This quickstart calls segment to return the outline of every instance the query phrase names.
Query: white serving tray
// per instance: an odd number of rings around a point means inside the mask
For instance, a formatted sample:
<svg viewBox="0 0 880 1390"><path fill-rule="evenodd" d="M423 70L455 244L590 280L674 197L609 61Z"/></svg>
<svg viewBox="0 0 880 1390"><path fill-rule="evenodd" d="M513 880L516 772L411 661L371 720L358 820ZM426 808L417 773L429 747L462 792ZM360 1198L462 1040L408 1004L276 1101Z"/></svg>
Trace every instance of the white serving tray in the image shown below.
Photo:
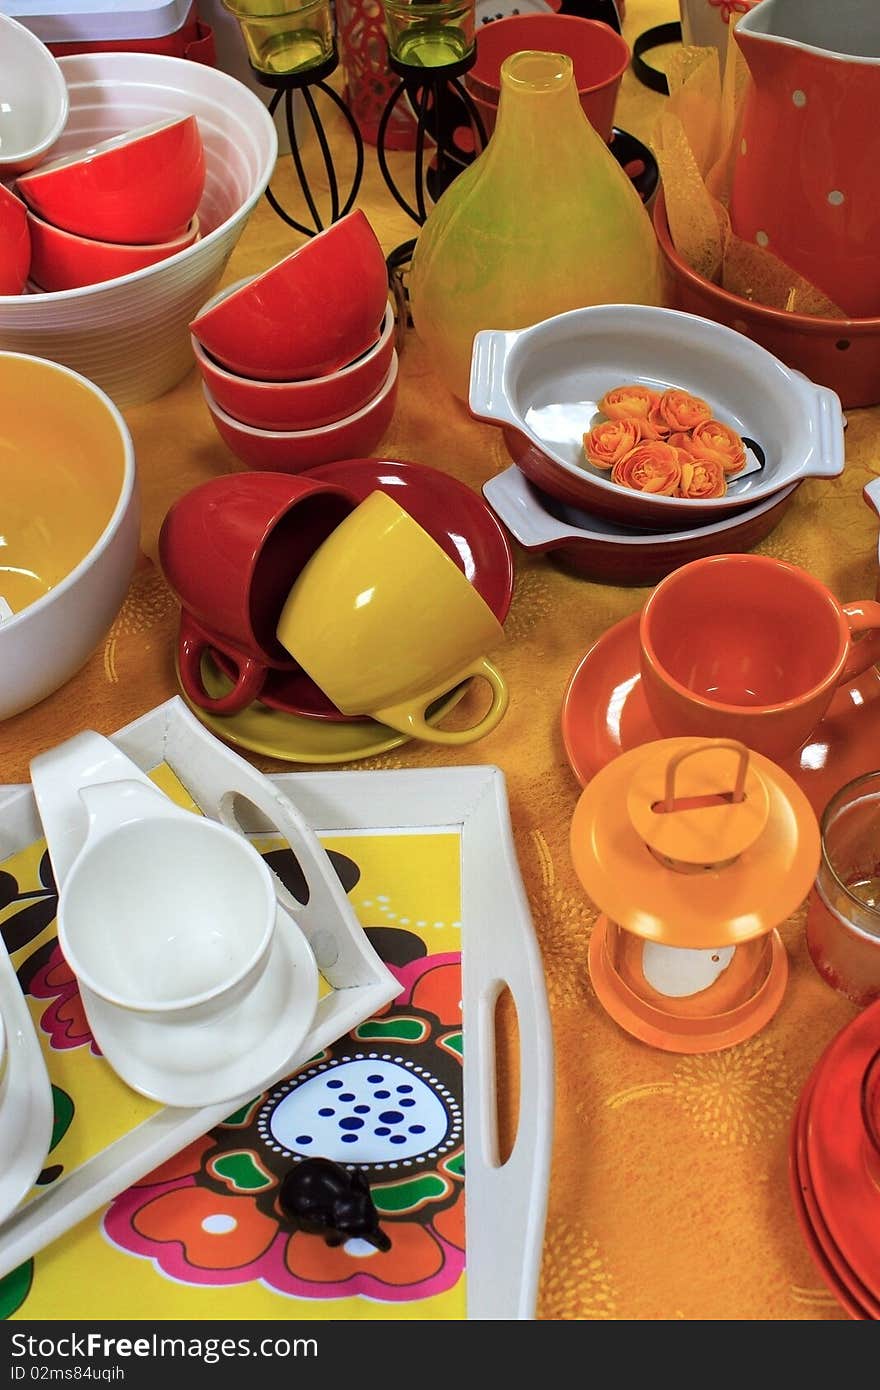
<svg viewBox="0 0 880 1390"><path fill-rule="evenodd" d="M525 1319L535 1315L549 1178L553 1111L553 1061L552 1038L542 964L514 848L503 773L497 767L472 767L378 772L285 773L270 778L317 833L454 832L460 836L464 1063L464 1106L466 1150L467 1310L470 1319ZM195 1110L165 1108L32 1199L0 1227L0 1278L226 1117L231 1105ZM214 739L176 696L111 737L144 772L167 763L207 815L215 814L211 786L219 787L216 750L233 759L239 773L243 760ZM371 948L363 936L365 951L346 960L342 976L321 964L334 994L321 1002L305 1057L321 1045L321 1008L328 1009L325 1044L388 1001L399 987L387 971L370 971ZM494 1024L496 1000L507 986L516 1005L520 1055L520 1099L516 1139L507 1161L499 1162ZM0 861L43 836L30 786L0 790ZM262 835L278 829L278 822L256 795L247 814L236 803L241 830ZM340 995L352 996L347 1011Z"/></svg>
<svg viewBox="0 0 880 1390"><path fill-rule="evenodd" d="M0 11L14 18L27 27L45 43L88 42L102 42L149 39L171 35L184 24L193 0L121 0L47 0L0 0Z"/></svg>

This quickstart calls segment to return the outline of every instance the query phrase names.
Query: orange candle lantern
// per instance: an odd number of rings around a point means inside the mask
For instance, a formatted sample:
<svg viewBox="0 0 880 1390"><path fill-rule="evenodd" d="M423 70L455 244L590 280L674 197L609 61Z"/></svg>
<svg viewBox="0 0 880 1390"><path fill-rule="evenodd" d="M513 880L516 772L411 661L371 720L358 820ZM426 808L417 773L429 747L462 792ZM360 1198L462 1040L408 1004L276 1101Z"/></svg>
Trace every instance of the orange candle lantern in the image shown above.
<svg viewBox="0 0 880 1390"><path fill-rule="evenodd" d="M571 828L571 846L577 877L600 912L589 943L589 967L594 990L607 1013L632 1036L665 1051L695 1053L722 1050L751 1036L766 1024L780 1006L788 976L787 954L777 929L807 896L818 866L821 843L815 814L796 782L772 762L735 741L679 738L651 742L618 757L594 777L579 798Z"/></svg>

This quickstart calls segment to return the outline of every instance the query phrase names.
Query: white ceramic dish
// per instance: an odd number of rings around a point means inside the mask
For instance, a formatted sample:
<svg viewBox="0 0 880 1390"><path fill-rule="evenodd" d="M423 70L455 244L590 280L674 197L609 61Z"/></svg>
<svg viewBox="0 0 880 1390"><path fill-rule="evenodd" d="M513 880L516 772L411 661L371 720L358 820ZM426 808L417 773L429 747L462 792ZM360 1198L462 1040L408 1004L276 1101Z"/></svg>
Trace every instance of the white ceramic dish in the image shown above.
<svg viewBox="0 0 880 1390"><path fill-rule="evenodd" d="M231 1008L206 1020L177 1017L173 1023L116 1007L80 983L80 993L92 1033L112 1068L136 1091L165 1105L180 1107L213 1106L244 1094L257 1094L289 1066L291 1057L296 1057L313 1023L318 994L318 975L315 959L301 931L287 912L278 906L275 932L264 972L248 994Z"/></svg>
<svg viewBox="0 0 880 1390"><path fill-rule="evenodd" d="M0 945L0 1029L5 1035L5 1048L0 1085L0 1223L5 1221L31 1189L42 1168L50 1146L53 1127L53 1102L50 1081L27 1005L6 949Z"/></svg>
<svg viewBox="0 0 880 1390"><path fill-rule="evenodd" d="M615 523L580 511L541 493L515 465L483 484L483 495L514 538L528 551L553 554L569 568L592 580L622 585L651 585L681 564L706 555L738 552L751 548L767 535L782 518L800 485L795 483L754 506L705 525L668 533L634 531Z"/></svg>
<svg viewBox="0 0 880 1390"><path fill-rule="evenodd" d="M4 347L49 357L85 374L123 407L153 399L177 383L193 365L188 325L216 284L252 210L271 178L278 150L275 126L260 98L235 79L208 65L149 53L109 52L65 57L58 60L70 97L69 118L53 152L61 155L146 124L188 114L196 115L205 149L206 183L198 211L201 234L199 241L153 266L99 284L56 292L0 296L0 340Z"/></svg>
<svg viewBox="0 0 880 1390"><path fill-rule="evenodd" d="M93 399L94 416L116 432L121 459L120 480L117 502L99 538L79 562L47 592L0 623L0 719L5 719L35 704L60 687L79 670L108 631L124 599L136 563L140 533L140 499L134 449L129 429L115 404L89 380L59 364L42 360L38 365L45 370L45 411L50 413L56 400L52 388L60 377L73 378L86 388ZM67 467L80 466L79 452L87 459L90 439L86 430L80 430L72 445ZM6 361L26 358L26 354L0 353L0 373ZM12 466L22 466L12 453Z"/></svg>
<svg viewBox="0 0 880 1390"><path fill-rule="evenodd" d="M217 791L229 779L230 758L260 782L270 780L278 801L294 800L299 816L323 835L453 833L460 837L463 1012L467 1044L464 1055L464 1116L468 1158L466 1194L468 1318L521 1319L535 1316L550 1168L553 1110L553 1047L542 964L513 843L503 774L496 767L482 766L367 773L362 771L288 774L263 779L204 730L176 697L114 735L112 741L145 771L167 762L210 815L219 809ZM0 1278L229 1114L226 1106L193 1110L163 1109L34 1197L0 1232ZM385 975L357 922L351 938L322 932L323 904L309 920L296 910L334 994L319 1001L315 1025L301 1054L307 1057L379 1009L400 988L395 980L389 995ZM507 1162L499 1163L494 1036L495 1002L507 983L517 1008L521 1076L518 1133ZM40 839L40 824L29 786L0 792L0 857ZM254 796L246 783L242 795L255 803L246 811L240 796L234 800L248 831L265 834L284 826L277 803Z"/></svg>
<svg viewBox="0 0 880 1390"><path fill-rule="evenodd" d="M0 13L0 60L2 75L2 91L0 95L0 178L6 179L36 167L55 145L65 126L69 109L68 91L58 62L43 42L8 14Z"/></svg>
<svg viewBox="0 0 880 1390"><path fill-rule="evenodd" d="M844 418L836 393L812 383L733 329L689 314L653 306L601 305L570 311L519 331L482 330L474 339L469 404L475 416L505 426L514 462L544 491L572 505L632 527L671 531L713 520L764 500L804 477L838 477L844 468ZM717 419L758 445L765 458L762 470L729 479L725 497L698 501L643 493L619 486L585 461L582 438L597 417L597 402L613 387L637 382L658 390L679 387L708 401Z"/></svg>

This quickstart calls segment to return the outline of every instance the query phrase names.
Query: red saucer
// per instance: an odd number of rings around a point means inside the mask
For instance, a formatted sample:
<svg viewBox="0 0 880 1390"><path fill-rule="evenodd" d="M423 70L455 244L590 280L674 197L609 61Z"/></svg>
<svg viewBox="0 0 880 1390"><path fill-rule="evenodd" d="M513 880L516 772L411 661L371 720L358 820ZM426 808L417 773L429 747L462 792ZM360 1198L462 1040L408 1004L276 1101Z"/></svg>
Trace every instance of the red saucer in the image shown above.
<svg viewBox="0 0 880 1390"><path fill-rule="evenodd" d="M806 1165L804 1138L804 1117L808 1110L813 1088L812 1074L804 1088L794 1115L789 1141L789 1179L791 1195L796 1218L814 1263L826 1286L853 1320L870 1320L875 1316L849 1290L854 1277L849 1269L845 1283L838 1273L840 1259L839 1252L831 1253L834 1244L827 1240L827 1231L816 1206Z"/></svg>
<svg viewBox="0 0 880 1390"><path fill-rule="evenodd" d="M339 460L308 470L308 476L344 486L360 502L377 489L391 495L438 544L461 569L502 625L509 611L514 587L514 561L507 533L480 494L444 472L424 464L377 458ZM271 671L258 701L280 712L339 722L357 722L363 715L343 715L303 671ZM232 679L236 668L222 653L211 651L217 666Z"/></svg>
<svg viewBox="0 0 880 1390"><path fill-rule="evenodd" d="M562 704L562 736L569 764L582 786L603 767L621 753L661 737L653 721L642 692L639 664L639 612L610 627L587 651L570 678ZM779 765L797 781L820 817L832 795L853 778L876 769L880 760L880 748L871 733L880 717L880 673L873 666L848 687L838 690L826 715L806 745Z"/></svg>
<svg viewBox="0 0 880 1390"><path fill-rule="evenodd" d="M866 1137L861 1109L861 1085L865 1069L880 1044L880 1002L865 1009L833 1040L816 1069L812 1097L805 1113L806 1158L812 1189L830 1238L856 1279L865 1286L874 1304L880 1300L880 1186L872 1180L866 1165L865 1150Z"/></svg>
<svg viewBox="0 0 880 1390"><path fill-rule="evenodd" d="M797 1177L798 1182L797 1205L802 1208L809 1226L809 1246L814 1255L813 1245L819 1248L820 1258L816 1262L825 1266L834 1282L834 1291L851 1313L850 1303L858 1307L861 1318L880 1319L880 1303L854 1274L831 1237L816 1195L806 1153L806 1122L821 1061L810 1075L802 1092L791 1133L791 1150L790 1154L792 1181ZM840 1296L843 1289L847 1302ZM805 1237L808 1232L804 1226Z"/></svg>

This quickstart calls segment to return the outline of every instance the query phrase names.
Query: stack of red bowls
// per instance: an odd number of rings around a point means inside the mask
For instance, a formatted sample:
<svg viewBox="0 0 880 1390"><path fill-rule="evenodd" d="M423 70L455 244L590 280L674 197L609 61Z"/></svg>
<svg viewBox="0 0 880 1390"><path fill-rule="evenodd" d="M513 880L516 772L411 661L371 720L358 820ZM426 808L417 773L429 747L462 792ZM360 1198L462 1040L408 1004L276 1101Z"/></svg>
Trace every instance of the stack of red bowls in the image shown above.
<svg viewBox="0 0 880 1390"><path fill-rule="evenodd" d="M18 178L14 191L22 201L29 242L29 276L34 288L49 292L66 291L117 278L141 270L178 253L199 239L198 209L205 186L205 151L195 115L165 119L118 135L44 163Z"/></svg>
<svg viewBox="0 0 880 1390"><path fill-rule="evenodd" d="M792 1130L790 1149L790 1174L793 1201L801 1230L823 1280L852 1318L862 1320L880 1319L880 1000L863 1011L834 1038L815 1067L801 1095Z"/></svg>
<svg viewBox="0 0 880 1390"><path fill-rule="evenodd" d="M359 210L341 219L264 272L225 288L205 305L190 326L193 349L202 378L205 401L220 436L240 461L252 468L296 473L330 461L368 455L380 441L392 418L396 401L398 368L384 254L366 216Z"/></svg>

